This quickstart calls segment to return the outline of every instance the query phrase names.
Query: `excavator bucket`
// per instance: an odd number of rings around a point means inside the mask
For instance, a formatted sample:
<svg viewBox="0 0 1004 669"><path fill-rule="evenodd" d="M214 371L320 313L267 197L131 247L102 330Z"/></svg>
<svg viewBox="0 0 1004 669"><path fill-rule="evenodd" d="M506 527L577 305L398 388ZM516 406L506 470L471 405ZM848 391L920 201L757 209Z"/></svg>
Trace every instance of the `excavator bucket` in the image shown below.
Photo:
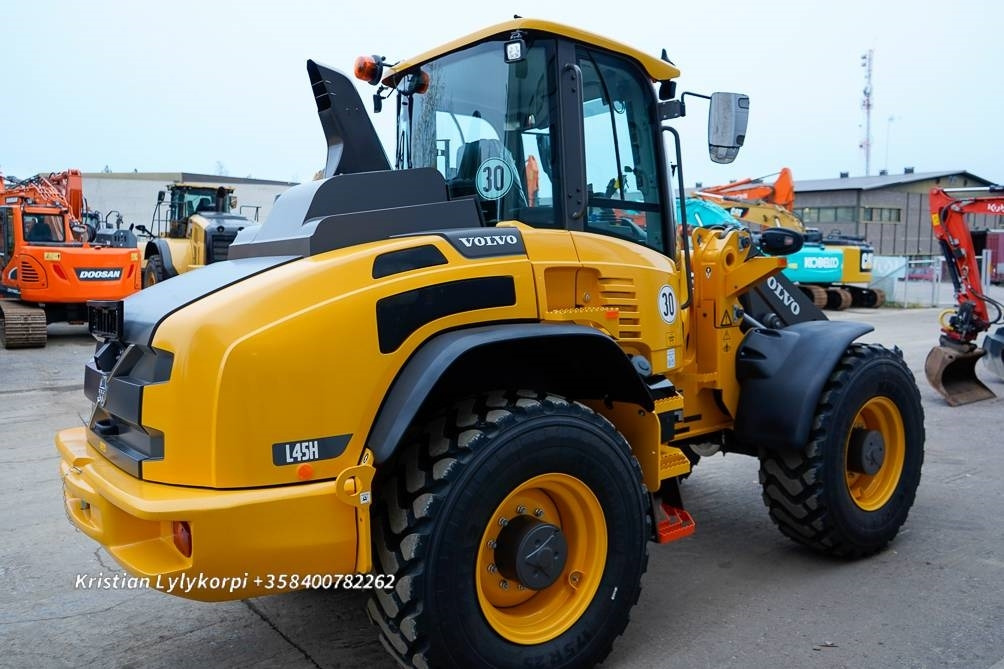
<svg viewBox="0 0 1004 669"><path fill-rule="evenodd" d="M993 373L1004 382L1004 327L1000 327L995 332L987 334L982 345L987 354L984 361Z"/></svg>
<svg viewBox="0 0 1004 669"><path fill-rule="evenodd" d="M932 348L927 357L925 365L925 373L932 387L942 395L951 407L994 398L995 394L976 377L975 366L977 361L987 353L984 349L976 348L969 352L963 352L953 347L943 345Z"/></svg>

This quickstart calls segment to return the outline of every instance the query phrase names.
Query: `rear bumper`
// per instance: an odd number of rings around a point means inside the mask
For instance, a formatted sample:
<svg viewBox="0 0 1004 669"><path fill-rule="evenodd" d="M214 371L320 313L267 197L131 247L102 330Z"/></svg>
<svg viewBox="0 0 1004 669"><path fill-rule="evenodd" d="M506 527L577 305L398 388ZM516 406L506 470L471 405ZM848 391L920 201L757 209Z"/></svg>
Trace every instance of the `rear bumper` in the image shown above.
<svg viewBox="0 0 1004 669"><path fill-rule="evenodd" d="M83 426L62 431L56 435L66 512L73 525L98 542L133 576L149 579L150 587L186 598L207 601L225 600L278 592L279 575L346 574L369 568L368 508L345 503L345 492L333 481L244 490L214 490L143 482L118 469L87 443ZM192 538L192 555L186 558L173 544L173 521L188 521ZM357 553L360 540L367 549Z"/></svg>

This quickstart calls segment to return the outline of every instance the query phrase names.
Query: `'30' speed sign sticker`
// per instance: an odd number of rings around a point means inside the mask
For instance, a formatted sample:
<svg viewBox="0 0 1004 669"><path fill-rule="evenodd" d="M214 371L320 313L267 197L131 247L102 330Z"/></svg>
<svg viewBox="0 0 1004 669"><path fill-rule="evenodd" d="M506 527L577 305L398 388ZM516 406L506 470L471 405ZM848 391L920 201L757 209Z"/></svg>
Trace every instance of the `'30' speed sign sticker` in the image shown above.
<svg viewBox="0 0 1004 669"><path fill-rule="evenodd" d="M660 290L658 300L658 306L661 317L668 324L673 324L677 316L679 305L674 291L672 287L668 285L663 285Z"/></svg>

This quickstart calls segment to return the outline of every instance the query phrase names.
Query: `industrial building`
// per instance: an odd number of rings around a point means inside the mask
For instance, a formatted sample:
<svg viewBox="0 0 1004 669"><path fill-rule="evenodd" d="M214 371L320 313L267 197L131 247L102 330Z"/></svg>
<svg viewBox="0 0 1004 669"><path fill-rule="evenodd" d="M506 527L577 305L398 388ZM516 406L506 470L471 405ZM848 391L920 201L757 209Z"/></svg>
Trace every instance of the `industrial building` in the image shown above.
<svg viewBox="0 0 1004 669"><path fill-rule="evenodd" d="M852 177L842 172L838 178L796 181L795 186L795 211L807 226L819 228L825 234L835 231L865 237L881 255L911 256L935 255L940 253L933 236L927 195L931 188L965 188L990 186L992 182L966 171L948 171L917 173L907 167L901 174L888 174L884 170L877 176ZM973 216L969 223L972 230L1004 228L1004 216Z"/></svg>
<svg viewBox="0 0 1004 669"><path fill-rule="evenodd" d="M149 226L157 203L157 193L172 183L194 183L232 186L237 199L235 213L239 213L253 221L257 219L263 221L270 211L277 196L296 184L288 182L183 172L100 172L96 173L83 173L83 187L88 206L101 212L113 222L117 219L116 212L120 213L126 225L135 224Z"/></svg>

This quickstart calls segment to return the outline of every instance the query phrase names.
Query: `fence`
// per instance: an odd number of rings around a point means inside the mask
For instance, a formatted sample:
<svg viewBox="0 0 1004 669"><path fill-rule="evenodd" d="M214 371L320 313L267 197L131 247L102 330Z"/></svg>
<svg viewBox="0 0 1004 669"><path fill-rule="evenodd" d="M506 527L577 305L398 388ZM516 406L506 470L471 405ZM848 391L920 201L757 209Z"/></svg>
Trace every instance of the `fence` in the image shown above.
<svg viewBox="0 0 1004 669"><path fill-rule="evenodd" d="M943 257L935 256L913 259L903 256L876 256L873 265L871 287L883 290L886 295L886 300L891 306L910 307L928 307L951 306L956 303L954 288ZM991 255L989 250L985 250L977 260L981 273L980 279L985 291L989 292L995 290L991 285Z"/></svg>

